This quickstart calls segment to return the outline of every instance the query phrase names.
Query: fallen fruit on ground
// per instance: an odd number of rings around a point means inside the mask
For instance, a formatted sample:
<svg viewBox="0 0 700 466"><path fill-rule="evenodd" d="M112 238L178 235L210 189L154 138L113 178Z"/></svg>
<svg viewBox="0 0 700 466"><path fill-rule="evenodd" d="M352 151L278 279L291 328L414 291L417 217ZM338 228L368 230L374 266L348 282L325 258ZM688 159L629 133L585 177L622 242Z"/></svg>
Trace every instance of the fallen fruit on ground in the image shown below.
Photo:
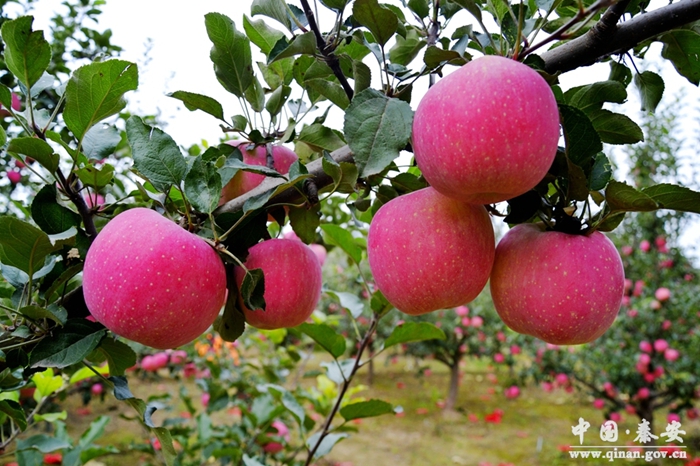
<svg viewBox="0 0 700 466"><path fill-rule="evenodd" d="M611 241L600 232L594 232L588 236L546 231L542 224L523 224L513 227L499 242L490 282L491 293L495 308L502 319L513 331L534 336L548 343L560 345L571 345L591 342L600 336L611 326L619 311L624 289L624 270L619 254Z"/></svg>
<svg viewBox="0 0 700 466"><path fill-rule="evenodd" d="M224 266L219 256L205 241L152 210L144 208L135 208L119 214L106 225L98 235L87 253L83 274L83 288L86 304L94 318L116 334L133 341L159 349L173 348L188 343L200 335L213 323L224 303L226 280Z"/></svg>
<svg viewBox="0 0 700 466"><path fill-rule="evenodd" d="M266 306L265 310L250 310L241 302L247 324L260 329L273 329L294 327L306 321L316 307L321 295L322 277L320 263L313 251L301 241L289 239L271 239L257 244L250 248L245 264L247 270L262 269L264 275L265 285L264 297ZM244 269L238 266L235 270L236 283L240 288L245 275Z"/></svg>
<svg viewBox="0 0 700 466"><path fill-rule="evenodd" d="M559 115L556 100L548 84L531 68L514 60L497 56L484 56L468 63L439 81L425 94L418 106L414 117L412 143L417 164L432 187L445 195L468 202L486 204L507 200L527 192L541 181L549 169L556 154L559 137Z"/></svg>
<svg viewBox="0 0 700 466"><path fill-rule="evenodd" d="M494 258L495 244L493 228L488 214L483 206L465 203L445 196L431 188L425 188L391 200L379 209L371 222L368 237L368 257L371 271L378 287L391 304L404 313L414 315L424 314L439 309L453 308L469 302L479 294L487 282Z"/></svg>

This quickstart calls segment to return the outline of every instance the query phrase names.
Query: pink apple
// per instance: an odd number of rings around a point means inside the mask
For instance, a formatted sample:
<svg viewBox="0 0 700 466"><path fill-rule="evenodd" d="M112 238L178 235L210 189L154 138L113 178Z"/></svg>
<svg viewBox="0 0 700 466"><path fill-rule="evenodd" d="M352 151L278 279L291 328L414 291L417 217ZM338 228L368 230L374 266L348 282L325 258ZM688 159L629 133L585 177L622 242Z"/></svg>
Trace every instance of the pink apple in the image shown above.
<svg viewBox="0 0 700 466"><path fill-rule="evenodd" d="M204 407L208 406L210 399L210 394L206 392L204 394L203 392L200 398L201 403Z"/></svg>
<svg viewBox="0 0 700 466"><path fill-rule="evenodd" d="M632 254L633 253L633 249L632 246L626 245L621 247L621 253L626 256L628 256Z"/></svg>
<svg viewBox="0 0 700 466"><path fill-rule="evenodd" d="M173 364L177 365L181 364L185 362L187 358L187 352L183 350L177 350L170 353L169 354L170 362Z"/></svg>
<svg viewBox="0 0 700 466"><path fill-rule="evenodd" d="M7 177L13 185L18 184L21 180L22 176L19 171L7 171Z"/></svg>
<svg viewBox="0 0 700 466"><path fill-rule="evenodd" d="M242 195L256 187L264 181L265 175L258 174L241 170L224 186L219 203L222 204ZM228 144L239 148L243 156L243 163L250 165L267 166L267 150L265 145L254 145L253 143L238 141L228 141ZM276 145L272 147L272 154L274 165L274 169L281 174L287 174L291 165L298 159L298 156L291 150L283 146Z"/></svg>
<svg viewBox="0 0 700 466"><path fill-rule="evenodd" d="M633 296L637 297L641 295L645 285L644 281L638 279L635 283L633 292Z"/></svg>
<svg viewBox="0 0 700 466"><path fill-rule="evenodd" d="M651 246L650 242L647 240L642 240L639 247L640 249L641 250L646 253L647 252L650 250Z"/></svg>
<svg viewBox="0 0 700 466"><path fill-rule="evenodd" d="M200 335L213 323L224 303L226 291L226 276L222 260L209 244L156 212L145 208L135 208L119 214L104 227L88 250L83 271L83 290L87 307L96 319L116 334L151 347L163 349L176 347L190 342Z"/></svg>
<svg viewBox="0 0 700 466"><path fill-rule="evenodd" d="M499 242L490 282L491 292L495 308L505 324L517 332L534 336L550 343L571 345L591 342L604 333L613 323L619 310L624 288L624 272L621 259L612 242L599 231L586 236L544 230L543 224L521 224L512 228Z"/></svg>
<svg viewBox="0 0 700 466"><path fill-rule="evenodd" d="M103 385L100 383L96 383L91 386L91 394L94 396L99 396L103 393L104 389Z"/></svg>
<svg viewBox="0 0 700 466"><path fill-rule="evenodd" d="M669 345L667 341L663 339L657 339L654 343L654 348L656 352L663 353L669 346Z"/></svg>
<svg viewBox="0 0 700 466"><path fill-rule="evenodd" d="M661 302L667 301L671 296L671 293L669 289L665 287L659 287L655 292L655 299Z"/></svg>
<svg viewBox="0 0 700 466"><path fill-rule="evenodd" d="M313 251L317 258L321 267L324 264L327 256L327 251L325 247L319 244L312 243L307 246Z"/></svg>
<svg viewBox="0 0 700 466"><path fill-rule="evenodd" d="M644 340L639 343L639 349L644 352L647 353L651 353L653 349L653 348L652 344L648 341Z"/></svg>
<svg viewBox="0 0 700 466"><path fill-rule="evenodd" d="M564 386L568 384L569 382L569 378L566 374L562 373L560 373L555 376L555 380L556 384L560 386Z"/></svg>
<svg viewBox="0 0 700 466"><path fill-rule="evenodd" d="M671 348L667 348L664 352L664 357L667 361L671 362L675 361L680 357L680 353L678 350Z"/></svg>
<svg viewBox="0 0 700 466"><path fill-rule="evenodd" d="M488 214L483 206L471 205L445 197L432 188L424 188L391 200L382 206L374 216L368 232L367 247L370 268L377 285L389 302L402 312L413 315L424 314L435 310L453 308L473 300L483 289L488 280L495 251L493 228Z"/></svg>
<svg viewBox="0 0 700 466"><path fill-rule="evenodd" d="M651 362L651 358L649 354L645 353L641 353L638 357L638 362L642 364L647 365Z"/></svg>
<svg viewBox="0 0 700 466"><path fill-rule="evenodd" d="M471 326L475 328L479 328L483 326L483 318L479 316L473 316L471 319Z"/></svg>
<svg viewBox="0 0 700 466"><path fill-rule="evenodd" d="M662 330L669 330L672 326L672 322L669 320L664 320L662 323Z"/></svg>
<svg viewBox="0 0 700 466"><path fill-rule="evenodd" d="M167 353L157 353L153 355L148 355L143 358L140 365L143 370L150 371L154 372L161 368L166 367L169 359Z"/></svg>
<svg viewBox="0 0 700 466"><path fill-rule="evenodd" d="M598 399L600 398L593 400L593 406L597 409L603 409L605 406L605 401L602 399Z"/></svg>
<svg viewBox="0 0 700 466"><path fill-rule="evenodd" d="M680 415L676 413L669 413L667 416L667 421L669 424L675 422L680 422L681 420Z"/></svg>
<svg viewBox="0 0 700 466"><path fill-rule="evenodd" d="M628 414L633 415L637 414L636 413L636 408L632 405L628 404L626 405L625 406L625 410Z"/></svg>
<svg viewBox="0 0 700 466"><path fill-rule="evenodd" d="M621 414L617 412L611 412L609 415L609 419L617 423L621 422L622 418Z"/></svg>
<svg viewBox="0 0 700 466"><path fill-rule="evenodd" d="M647 387L643 387L638 390L637 395L636 395L639 400L647 399L650 395L650 391Z"/></svg>
<svg viewBox="0 0 700 466"><path fill-rule="evenodd" d="M628 316L631 318L637 317L638 313L639 312L635 309L631 309L626 312L627 316Z"/></svg>
<svg viewBox="0 0 700 466"><path fill-rule="evenodd" d="M416 161L424 176L434 188L445 195L475 204L488 204L510 199L528 191L540 182L549 169L556 153L559 137L559 114L555 98L549 86L539 74L529 67L511 59L490 55L472 61L442 79L428 90L417 107L413 124L413 147Z"/></svg>
<svg viewBox="0 0 700 466"><path fill-rule="evenodd" d="M505 397L509 399L514 399L520 396L520 388L516 385L512 385L514 386L508 387L505 391Z"/></svg>
<svg viewBox="0 0 700 466"><path fill-rule="evenodd" d="M657 310L661 309L662 305L659 301L655 300L652 300L650 304L650 308L653 310Z"/></svg>
<svg viewBox="0 0 700 466"><path fill-rule="evenodd" d="M504 362L505 360L505 358L503 354L501 353L496 353L493 358L494 360L494 362L499 363L499 364Z"/></svg>
<svg viewBox="0 0 700 466"><path fill-rule="evenodd" d="M649 384L653 384L657 377L654 373L646 373L644 374L643 375L643 379Z"/></svg>
<svg viewBox="0 0 700 466"><path fill-rule="evenodd" d="M311 249L299 241L287 239L271 239L257 244L250 248L245 265L249 270L262 269L265 279L265 287L264 296L266 304L266 310L250 310L241 303L247 323L259 329L273 329L294 327L306 321L312 313L320 299L322 280L320 263ZM240 267L235 268L236 285L241 286L246 272Z"/></svg>
<svg viewBox="0 0 700 466"><path fill-rule="evenodd" d="M659 237L655 238L655 245L659 248L666 246L667 242L665 237L661 236L657 236Z"/></svg>
<svg viewBox="0 0 700 466"><path fill-rule="evenodd" d="M546 392L550 392L553 391L554 387L554 386L552 383L548 382L543 382L541 385L542 389Z"/></svg>
<svg viewBox="0 0 700 466"><path fill-rule="evenodd" d="M464 327L469 327L471 323L471 319L468 317L463 317L461 320L461 325Z"/></svg>
<svg viewBox="0 0 700 466"><path fill-rule="evenodd" d="M503 342L506 340L506 336L504 332L500 331L496 333L496 339L501 342Z"/></svg>
<svg viewBox="0 0 700 466"><path fill-rule="evenodd" d="M517 345L511 345L510 350L511 354L513 355L517 355L521 353L521 348Z"/></svg>
<svg viewBox="0 0 700 466"><path fill-rule="evenodd" d="M105 197L100 194L94 192L90 192L89 194L83 196L86 202L88 208L102 210L105 203Z"/></svg>
<svg viewBox="0 0 700 466"><path fill-rule="evenodd" d="M466 306L462 305L455 308L455 312L458 316L463 317L468 315L469 313L469 308Z"/></svg>
<svg viewBox="0 0 700 466"><path fill-rule="evenodd" d="M290 439L290 435L288 427L282 422L278 420L271 422L271 427L277 431L275 435L282 438L288 443ZM271 442L264 445L263 449L268 453L274 454L279 452L283 450L284 448L283 444L276 442Z"/></svg>

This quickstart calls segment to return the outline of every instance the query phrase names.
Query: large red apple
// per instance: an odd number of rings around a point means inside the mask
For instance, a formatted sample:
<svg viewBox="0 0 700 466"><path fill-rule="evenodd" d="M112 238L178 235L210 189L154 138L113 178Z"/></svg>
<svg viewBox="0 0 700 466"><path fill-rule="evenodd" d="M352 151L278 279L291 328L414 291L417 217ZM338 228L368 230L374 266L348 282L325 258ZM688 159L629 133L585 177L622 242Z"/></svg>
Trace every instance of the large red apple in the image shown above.
<svg viewBox="0 0 700 466"><path fill-rule="evenodd" d="M250 248L245 265L249 270L262 269L265 280L265 296L266 310L250 310L241 303L247 324L260 329L273 329L294 327L306 321L315 308L320 298L322 282L321 266L314 252L301 241L289 239L271 239L257 244ZM237 285L241 286L245 273L242 268L236 267L235 274Z"/></svg>
<svg viewBox="0 0 700 466"><path fill-rule="evenodd" d="M522 224L514 227L499 242L490 282L491 293L496 310L504 322L516 332L534 336L549 343L560 345L570 345L590 342L602 335L613 323L620 308L624 287L624 271L620 256L612 242L599 231L586 236L569 234L546 230L542 224Z"/></svg>
<svg viewBox="0 0 700 466"><path fill-rule="evenodd" d="M188 343L204 332L216 318L224 303L226 288L225 268L219 256L205 241L154 211L144 208L135 208L119 214L104 227L91 246L86 256L83 274L83 288L86 304L95 319L120 336L159 349L173 348Z"/></svg>
<svg viewBox="0 0 700 466"><path fill-rule="evenodd" d="M258 186L265 179L264 175L243 171L241 170L225 185L222 191L220 202L222 204L236 198ZM253 143L237 141L228 141L229 144L239 148L243 156L243 162L250 165L267 166L267 151L265 145L254 145ZM292 150L280 145L276 145L272 147L272 154L274 165L274 169L281 174L288 174L291 165L299 158Z"/></svg>
<svg viewBox="0 0 700 466"><path fill-rule="evenodd" d="M559 138L559 115L555 97L545 80L529 67L514 60L498 56L484 56L468 63L436 83L423 97L416 110L413 125L413 147L416 161L424 176L433 187L444 195L472 203L485 204L507 200L529 191L542 180L554 160Z"/></svg>
<svg viewBox="0 0 700 466"><path fill-rule="evenodd" d="M391 304L406 314L417 315L440 309L454 308L473 300L481 291L487 282L494 258L495 244L493 229L489 216L483 206L469 204L444 196L431 188L425 188L396 198L383 205L376 213L371 223L368 235L368 252L369 264L376 284Z"/></svg>

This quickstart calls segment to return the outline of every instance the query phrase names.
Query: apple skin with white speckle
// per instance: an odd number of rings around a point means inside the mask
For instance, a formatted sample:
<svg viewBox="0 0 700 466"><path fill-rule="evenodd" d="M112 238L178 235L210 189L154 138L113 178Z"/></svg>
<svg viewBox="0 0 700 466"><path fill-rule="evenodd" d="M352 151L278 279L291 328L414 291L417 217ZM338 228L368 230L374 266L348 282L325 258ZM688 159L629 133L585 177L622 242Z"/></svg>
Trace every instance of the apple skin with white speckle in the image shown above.
<svg viewBox="0 0 700 466"><path fill-rule="evenodd" d="M546 81L528 66L511 59L498 56L484 56L468 63L437 82L421 99L414 116L412 141L416 162L429 184L446 196L476 204L489 204L511 199L528 191L537 185L547 173L555 157L559 139L559 112L554 95Z"/></svg>
<svg viewBox="0 0 700 466"><path fill-rule="evenodd" d="M494 259L495 243L493 228L488 213L483 206L469 204L444 196L432 188L428 187L393 199L379 209L371 222L367 242L369 264L377 286L391 304L404 313L411 315L420 315L440 309L454 308L472 301L486 285Z"/></svg>
<svg viewBox="0 0 700 466"><path fill-rule="evenodd" d="M206 331L218 315L224 303L226 291L226 274L222 260L209 244L156 212L145 208L134 208L119 214L102 229L87 252L83 273L83 288L86 304L95 319L116 334L133 341L158 349L174 348L188 343Z"/></svg>
<svg viewBox="0 0 700 466"><path fill-rule="evenodd" d="M590 342L601 336L613 323L619 311L624 291L624 270L620 255L611 241L603 234L597 231L587 236L545 230L543 224L521 224L512 228L499 242L490 281L490 287L495 309L508 327L519 333L534 336L548 343L560 345L574 345Z"/></svg>
<svg viewBox="0 0 700 466"><path fill-rule="evenodd" d="M313 251L299 240L279 238L263 241L251 247L245 263L247 270L262 269L265 281L264 297L266 304L266 310L250 310L240 301L247 323L255 328L268 330L295 327L306 321L314 310L320 298L322 286L322 274L320 262ZM246 272L240 267L235 268L235 278L239 289L243 281Z"/></svg>

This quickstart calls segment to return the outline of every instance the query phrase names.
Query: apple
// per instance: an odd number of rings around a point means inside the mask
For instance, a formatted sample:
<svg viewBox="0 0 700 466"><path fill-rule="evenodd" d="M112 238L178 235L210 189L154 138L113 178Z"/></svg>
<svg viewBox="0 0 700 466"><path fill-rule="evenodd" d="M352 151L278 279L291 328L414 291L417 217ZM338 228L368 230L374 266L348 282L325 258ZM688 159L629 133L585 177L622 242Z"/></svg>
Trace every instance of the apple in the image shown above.
<svg viewBox="0 0 700 466"><path fill-rule="evenodd" d="M315 308L320 298L322 282L321 266L313 251L300 241L288 239L271 239L259 243L251 247L245 265L247 269L262 269L265 279L265 287L264 296L266 304L266 310L249 310L240 300L247 324L260 329L273 329L294 327L306 321ZM237 285L241 286L246 272L240 267L236 267L235 274Z"/></svg>
<svg viewBox="0 0 700 466"><path fill-rule="evenodd" d="M266 176L241 170L224 186L219 203L220 205L238 197L254 188L263 182ZM252 143L239 141L228 141L228 144L239 148L243 156L243 163L250 165L267 166L267 150L265 145L256 145ZM299 158L292 150L280 145L276 145L272 147L272 154L274 165L274 169L281 174L287 174L291 165Z"/></svg>
<svg viewBox="0 0 700 466"><path fill-rule="evenodd" d="M668 347L669 349L669 344L666 340L662 339L657 339L654 343L653 345L656 352L663 353Z"/></svg>
<svg viewBox="0 0 700 466"><path fill-rule="evenodd" d="M415 112L412 137L415 159L425 178L435 189L447 196L477 204L489 204L513 198L528 191L537 185L547 173L555 157L559 139L559 113L554 95L546 81L533 69L514 60L498 56L484 56L468 63L439 81L426 92Z"/></svg>
<svg viewBox="0 0 700 466"><path fill-rule="evenodd" d="M462 305L455 308L455 312L457 315L458 316L463 317L468 315L469 313L469 308L466 306Z"/></svg>
<svg viewBox="0 0 700 466"><path fill-rule="evenodd" d="M290 433L288 428L282 421L276 420L271 423L271 428L275 429L277 432L276 436L282 438L288 443L290 439ZM268 453L274 454L279 452L283 450L284 448L283 444L276 442L269 442L264 445L263 450Z"/></svg>
<svg viewBox="0 0 700 466"><path fill-rule="evenodd" d="M89 209L103 210L105 202L105 198L100 194L94 192L90 192L92 193L84 194L83 196Z"/></svg>
<svg viewBox="0 0 700 466"><path fill-rule="evenodd" d="M659 302L663 302L668 300L671 296L671 292L668 288L664 287L659 287L655 292L655 297Z"/></svg>
<svg viewBox="0 0 700 466"><path fill-rule="evenodd" d="M649 388L645 387L641 387L638 391L636 395L637 399L641 400L646 399L650 396L650 392Z"/></svg>
<svg viewBox="0 0 700 466"><path fill-rule="evenodd" d="M602 399L598 398L594 400L593 403L594 408L599 409L603 409L605 406L605 401Z"/></svg>
<svg viewBox="0 0 700 466"><path fill-rule="evenodd" d="M91 393L95 396L99 396L103 393L104 389L103 385L100 383L96 383L91 386Z"/></svg>
<svg viewBox="0 0 700 466"><path fill-rule="evenodd" d="M545 230L543 224L521 224L512 228L499 242L490 282L491 292L495 308L505 324L516 332L534 336L549 343L572 345L590 342L598 338L611 326L619 311L624 289L624 271L620 256L613 244L606 236L597 231L587 236Z"/></svg>
<svg viewBox="0 0 700 466"><path fill-rule="evenodd" d="M671 362L675 361L680 357L680 353L678 350L671 348L667 348L664 352L664 357L667 361Z"/></svg>
<svg viewBox="0 0 700 466"><path fill-rule="evenodd" d="M653 349L653 348L652 344L648 341L644 340L639 343L639 349L644 352L647 353L651 353Z"/></svg>
<svg viewBox="0 0 700 466"><path fill-rule="evenodd" d="M200 335L213 323L224 303L226 291L226 276L223 262L215 251L201 238L191 233L154 211L144 208L135 208L121 213L109 222L97 236L87 253L83 273L83 290L87 307L94 318L116 334L133 341L159 349L173 348L190 342Z"/></svg>
<svg viewBox="0 0 700 466"><path fill-rule="evenodd" d="M645 252L645 253L650 251L651 245L649 241L647 240L642 240L639 247L641 251Z"/></svg>
<svg viewBox="0 0 700 466"><path fill-rule="evenodd" d="M155 372L159 369L167 366L169 358L166 353L161 352L153 355L148 355L143 358L140 365L143 370L151 372Z"/></svg>
<svg viewBox="0 0 700 466"><path fill-rule="evenodd" d="M495 254L495 242L493 228L488 214L483 206L468 204L445 196L429 187L390 200L377 211L370 225L367 241L367 249L370 268L377 286L391 304L404 313L412 315L421 315L435 310L453 308L469 302L479 294L487 282Z"/></svg>
<svg viewBox="0 0 700 466"><path fill-rule="evenodd" d="M325 247L319 244L312 243L312 244L307 245L314 253L318 259L321 266L324 264L327 256L327 251ZM298 236L294 231L289 231L283 235L285 239L289 239L301 241L301 240Z"/></svg>
<svg viewBox="0 0 700 466"><path fill-rule="evenodd" d="M10 180L11 184L15 185L18 184L21 180L22 176L20 172L18 171L7 171L7 178Z"/></svg>

